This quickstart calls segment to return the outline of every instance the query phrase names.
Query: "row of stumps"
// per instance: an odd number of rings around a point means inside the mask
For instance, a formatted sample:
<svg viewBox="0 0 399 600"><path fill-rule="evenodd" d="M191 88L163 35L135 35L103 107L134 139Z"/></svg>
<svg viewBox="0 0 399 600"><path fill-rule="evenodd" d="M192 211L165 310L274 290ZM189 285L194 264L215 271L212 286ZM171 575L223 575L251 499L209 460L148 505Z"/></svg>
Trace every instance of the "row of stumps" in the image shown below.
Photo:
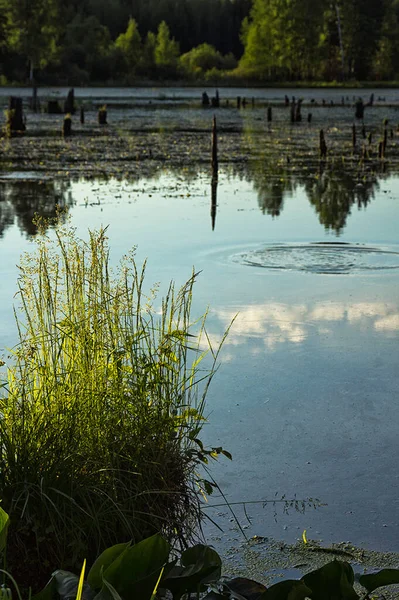
<svg viewBox="0 0 399 600"><path fill-rule="evenodd" d="M383 123L383 128L382 137L378 143L378 159L384 159L388 143L388 121L386 118ZM371 132L367 135L364 123L363 124L361 130L363 140L367 140L367 145L363 142L362 153L362 159L367 160L369 157L369 149L372 144L372 134ZM319 133L319 149L320 157L324 159L327 157L327 147L325 139L324 131L322 128ZM352 126L352 144L353 152L355 152L357 145L357 129L355 123ZM391 139L394 137L393 129L389 129L389 135Z"/></svg>
<svg viewBox="0 0 399 600"><path fill-rule="evenodd" d="M71 112L65 115L63 123L62 131L63 137L68 137L72 135L72 117ZM106 106L102 106L98 111L98 123L101 125L107 125L107 110ZM83 105L80 109L80 123L83 124L85 123L85 113Z"/></svg>
<svg viewBox="0 0 399 600"><path fill-rule="evenodd" d="M10 96L6 113L6 122L5 127L6 135L11 136L15 134L26 132L26 121L23 112L23 103L22 98L18 97ZM76 111L74 104L73 90L71 90L65 103L66 112L62 126L62 136L67 137L72 135L72 116ZM104 105L98 109L98 123L101 125L107 125L107 107ZM58 114L61 110L55 110L52 104L55 101L50 100L48 105L49 109L49 114ZM85 122L85 110L83 104L80 108L80 122L83 126Z"/></svg>

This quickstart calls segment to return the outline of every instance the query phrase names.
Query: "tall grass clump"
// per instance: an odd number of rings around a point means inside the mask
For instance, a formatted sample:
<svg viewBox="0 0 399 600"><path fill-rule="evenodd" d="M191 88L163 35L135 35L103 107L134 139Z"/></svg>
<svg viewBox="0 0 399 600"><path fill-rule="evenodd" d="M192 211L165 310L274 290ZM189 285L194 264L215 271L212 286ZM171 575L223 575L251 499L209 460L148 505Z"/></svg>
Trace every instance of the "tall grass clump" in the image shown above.
<svg viewBox="0 0 399 600"><path fill-rule="evenodd" d="M211 366L206 370L200 365L206 340L205 317L192 324L190 313L195 274L177 291L172 283L157 311L154 306L155 288L147 294L144 290L145 266L137 267L133 252L124 257L116 271L111 270L106 230L90 232L88 243L78 239L74 230L68 225L56 228L53 240L42 232L38 237L36 252L22 256L18 284L20 308L16 315L20 340L8 369L8 381L0 400L0 482L2 506L10 515L7 560L8 569L32 584L42 572L45 578L53 567L72 568L85 556L89 562L106 546L131 539L137 541L159 531L172 540L188 540L198 525L201 515L196 468L207 454L198 438L204 421L205 396L214 372L218 353L211 348Z"/></svg>

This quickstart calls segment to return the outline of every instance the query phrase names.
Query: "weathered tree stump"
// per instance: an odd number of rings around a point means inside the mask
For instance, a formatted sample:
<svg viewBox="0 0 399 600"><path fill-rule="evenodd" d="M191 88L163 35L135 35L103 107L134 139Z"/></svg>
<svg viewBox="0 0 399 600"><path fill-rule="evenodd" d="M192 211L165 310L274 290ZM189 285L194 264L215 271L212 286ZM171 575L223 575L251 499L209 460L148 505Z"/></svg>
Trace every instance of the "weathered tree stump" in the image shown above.
<svg viewBox="0 0 399 600"><path fill-rule="evenodd" d="M388 132L386 128L384 129L383 138L383 155L385 156L387 146Z"/></svg>
<svg viewBox="0 0 399 600"><path fill-rule="evenodd" d="M364 117L364 104L362 99L360 98L359 97L355 104L355 118L359 119L363 119Z"/></svg>
<svg viewBox="0 0 399 600"><path fill-rule="evenodd" d="M203 107L208 107L210 104L210 102L208 94L205 92L204 91L202 95L202 99L201 103Z"/></svg>
<svg viewBox="0 0 399 600"><path fill-rule="evenodd" d="M31 108L33 112L37 112L38 108L37 88L37 87L38 86L34 85L32 94L31 103Z"/></svg>
<svg viewBox="0 0 399 600"><path fill-rule="evenodd" d="M301 108L302 101L300 98L296 104L295 113L295 122L300 122L302 121Z"/></svg>
<svg viewBox="0 0 399 600"><path fill-rule="evenodd" d="M62 133L64 138L72 135L72 123L71 114L66 114L63 122Z"/></svg>
<svg viewBox="0 0 399 600"><path fill-rule="evenodd" d="M76 111L74 103L74 90L73 88L69 90L67 98L64 104L64 113L73 115Z"/></svg>
<svg viewBox="0 0 399 600"><path fill-rule="evenodd" d="M23 109L22 98L10 96L9 99L9 105L7 115L6 124L6 128L11 134L15 132L22 132L26 130L26 128L23 113Z"/></svg>
<svg viewBox="0 0 399 600"><path fill-rule="evenodd" d="M58 100L48 100L47 105L47 110L48 114L62 114L62 112L63 112L59 103Z"/></svg>
<svg viewBox="0 0 399 600"><path fill-rule="evenodd" d="M102 106L104 107L99 108L98 113L98 123L101 125L107 125L107 110L106 106Z"/></svg>
<svg viewBox="0 0 399 600"><path fill-rule="evenodd" d="M326 158L327 154L327 148L324 135L324 132L321 128L319 136L319 141L320 157L322 158Z"/></svg>
<svg viewBox="0 0 399 600"><path fill-rule="evenodd" d="M293 123L295 122L296 106L295 99L294 97L291 104L290 113L290 117L291 123Z"/></svg>
<svg viewBox="0 0 399 600"><path fill-rule="evenodd" d="M219 108L220 104L219 93L217 90L216 93L215 97L212 97L211 103L213 108Z"/></svg>

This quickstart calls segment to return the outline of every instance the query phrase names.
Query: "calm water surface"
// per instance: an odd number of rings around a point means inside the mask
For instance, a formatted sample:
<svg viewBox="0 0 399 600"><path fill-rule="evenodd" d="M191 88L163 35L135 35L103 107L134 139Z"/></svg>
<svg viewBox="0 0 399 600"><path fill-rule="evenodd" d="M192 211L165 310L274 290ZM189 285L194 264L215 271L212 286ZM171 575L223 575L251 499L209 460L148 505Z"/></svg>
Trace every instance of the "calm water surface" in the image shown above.
<svg viewBox="0 0 399 600"><path fill-rule="evenodd" d="M222 365L212 385L208 403L209 421L204 433L207 442L224 447L233 453L234 461L221 460L212 471L230 502L272 499L283 494L296 498L316 497L329 506L299 514L273 516L273 509L254 504L246 508L253 521L249 533L294 541L306 527L308 537L330 541L349 540L376 548L399 550L398 450L399 392L398 349L399 317L398 285L399 281L399 178L387 177L378 183L368 203L353 202L328 225L322 203L310 204L308 190L301 184L276 200L249 179L220 173L217 191L217 212L213 231L211 213L211 179L208 173L173 175L165 171L152 179L133 182L117 181L40 182L33 173L28 183L14 174L0 181L0 242L2 283L0 289L0 347L12 346L16 339L12 311L20 252L31 249L31 216L38 207L49 215L57 202L69 207L72 222L83 237L88 229L107 224L113 261L136 244L138 261L148 258L148 288L155 280L164 285L172 278L179 284L189 277L193 266L200 272L195 290L194 315L210 306L208 329L211 340L218 341L233 317L238 314L222 353ZM226 538L238 537L225 508L209 512L224 526ZM237 513L245 526L244 516L238 506Z"/></svg>

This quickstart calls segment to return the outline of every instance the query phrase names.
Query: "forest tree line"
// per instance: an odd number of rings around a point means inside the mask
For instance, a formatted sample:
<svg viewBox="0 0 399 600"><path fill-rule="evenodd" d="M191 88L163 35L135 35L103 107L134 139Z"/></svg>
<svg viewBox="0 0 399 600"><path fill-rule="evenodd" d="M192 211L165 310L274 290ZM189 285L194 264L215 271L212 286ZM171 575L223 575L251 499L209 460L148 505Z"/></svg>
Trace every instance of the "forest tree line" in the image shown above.
<svg viewBox="0 0 399 600"><path fill-rule="evenodd" d="M0 0L0 83L27 82L70 84L109 83L130 85L145 80L197 80L219 83L223 80L293 81L394 80L399 77L399 0Z"/></svg>

